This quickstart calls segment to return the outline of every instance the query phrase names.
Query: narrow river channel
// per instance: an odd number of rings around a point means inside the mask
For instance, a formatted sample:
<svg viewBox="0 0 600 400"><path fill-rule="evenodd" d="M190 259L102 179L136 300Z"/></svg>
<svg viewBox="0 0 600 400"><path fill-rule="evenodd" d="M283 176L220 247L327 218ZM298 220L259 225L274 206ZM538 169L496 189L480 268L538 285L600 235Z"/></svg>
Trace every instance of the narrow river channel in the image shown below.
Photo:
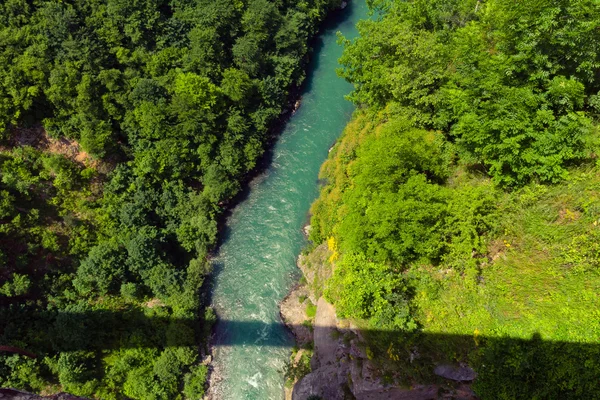
<svg viewBox="0 0 600 400"><path fill-rule="evenodd" d="M217 324L214 380L210 390L214 398L220 400L265 399L282 399L284 395L283 367L294 343L292 336L280 322L278 304L300 276L295 261L306 242L302 232L310 205L318 194L318 171L327 156L329 149L350 119L354 107L343 97L351 91L351 85L335 75L342 49L336 42L336 32L340 31L348 38L356 36L355 23L367 16L368 11L364 0L354 0L344 9L331 16L317 40L299 110L293 115L276 143L271 164L264 173L251 183L248 197L233 210L224 232L224 240L214 261L214 274L213 304L222 323Z"/></svg>

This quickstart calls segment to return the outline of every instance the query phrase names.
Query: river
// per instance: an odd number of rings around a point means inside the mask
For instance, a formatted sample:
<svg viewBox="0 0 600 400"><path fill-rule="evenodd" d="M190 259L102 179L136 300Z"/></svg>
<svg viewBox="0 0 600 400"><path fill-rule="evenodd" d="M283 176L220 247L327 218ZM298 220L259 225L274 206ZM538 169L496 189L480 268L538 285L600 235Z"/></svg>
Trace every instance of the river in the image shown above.
<svg viewBox="0 0 600 400"><path fill-rule="evenodd" d="M343 49L336 42L336 32L340 31L348 38L356 37L355 23L367 16L368 11L364 0L354 0L345 9L335 13L325 24L315 43L315 49L308 71L300 108L290 119L274 147L272 160L265 172L251 182L248 196L233 211L227 221L222 244L213 262L214 274L212 301L221 322L217 324L213 365L215 369L211 390L213 398L221 400L264 399L282 399L284 395L283 367L294 343L293 337L280 322L278 304L301 275L295 264L297 257L306 243L301 229L306 223L310 205L318 195L318 171L327 156L330 147L341 133L350 118L354 108L344 97L353 88L335 73Z"/></svg>

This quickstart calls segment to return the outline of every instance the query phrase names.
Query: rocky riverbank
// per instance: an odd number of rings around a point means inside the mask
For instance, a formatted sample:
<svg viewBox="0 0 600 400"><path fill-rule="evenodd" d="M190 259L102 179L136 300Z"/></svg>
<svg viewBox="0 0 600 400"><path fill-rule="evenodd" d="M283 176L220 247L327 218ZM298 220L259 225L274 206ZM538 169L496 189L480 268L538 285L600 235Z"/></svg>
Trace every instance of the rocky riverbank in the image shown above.
<svg viewBox="0 0 600 400"><path fill-rule="evenodd" d="M302 361L301 349L313 349L309 370L303 377L294 376L293 386L286 390L286 400L305 400L311 398L318 398L330 400L343 400L347 399L370 400L396 399L401 400L455 399L470 400L477 398L467 384L457 384L450 390L439 385L413 385L409 387L396 386L385 382L381 373L368 356L360 330L349 321L337 318L335 308L322 297L325 282L332 272L326 260L330 253L325 245L321 245L306 255L299 256L298 265L304 276L303 283L294 288L281 304L281 317L296 336L299 349L290 361L292 369ZM445 372L442 376L451 380L456 377L455 371L459 371L461 380L472 380L476 375L467 367L441 365L436 367L436 372ZM306 312L316 304L315 312Z"/></svg>

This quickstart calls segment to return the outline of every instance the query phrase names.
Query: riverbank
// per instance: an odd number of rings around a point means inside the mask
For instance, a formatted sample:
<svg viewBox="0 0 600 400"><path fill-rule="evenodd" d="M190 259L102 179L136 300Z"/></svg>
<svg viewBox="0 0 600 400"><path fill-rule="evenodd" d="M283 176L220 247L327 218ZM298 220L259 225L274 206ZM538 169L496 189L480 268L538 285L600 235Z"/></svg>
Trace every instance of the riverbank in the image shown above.
<svg viewBox="0 0 600 400"><path fill-rule="evenodd" d="M348 3L343 1L340 8L329 12L328 16L321 22L319 30L309 41L309 49L305 61L304 68L307 72L307 77L301 84L291 89L285 106L278 119L272 126L270 130L263 155L257 160L256 165L243 179L242 188L238 194L222 205L223 211L218 220L218 241L213 251L209 256L209 260L214 263L223 245L229 238L228 227L238 207L249 200L252 191L263 182L277 157L276 152L276 146L289 127L290 121L302 108L305 96L311 89L314 79L310 74L310 70L319 62L315 60L324 45L322 36L327 32L331 35L332 26L338 25L339 20L344 20L351 12L348 7ZM221 399L223 395L214 389L223 381L225 373L216 361L219 331L215 323L213 327L207 353L204 358L209 368L207 380L208 384L206 399ZM219 273L219 266L207 281L203 292L206 296L203 300L204 304L216 310L218 316L222 317L223 312L219 313L218 308L214 306L213 298L216 282L216 277Z"/></svg>
<svg viewBox="0 0 600 400"><path fill-rule="evenodd" d="M212 350L213 356L210 392L214 399L282 399L284 390L283 371L294 341L279 317L279 302L298 278L294 260L306 243L301 231L310 206L318 194L318 170L327 156L327 151L351 117L354 107L343 98L352 87L335 75L342 49L337 43L336 31L341 31L347 35L356 35L355 24L369 14L364 2L354 2L326 22L321 33L315 42L315 47L302 91L302 105L290 118L274 146L268 167L249 183L246 195L236 207L231 209L221 230L221 245L211 259L214 272L211 303L217 312L219 320L215 329Z"/></svg>
<svg viewBox="0 0 600 400"><path fill-rule="evenodd" d="M454 378L443 384L417 384L403 385L397 384L401 379L397 372L383 371L373 360L360 328L352 321L337 318L335 309L322 295L325 283L332 272L333 265L328 261L333 253L322 243L309 253L299 256L297 265L302 272L301 283L294 287L280 305L281 318L295 336L298 350L293 353L289 363L286 399L293 400L305 400L313 396L329 400L342 400L350 397L359 400L381 400L388 399L411 400L448 399L477 400L469 384L459 382L473 380L474 376L471 370L450 365L437 366L436 371L441 367L448 371L447 377ZM309 350L312 356L307 369L303 363L302 353ZM463 374L459 380L452 374L460 370Z"/></svg>
<svg viewBox="0 0 600 400"><path fill-rule="evenodd" d="M251 183L265 173L273 161L274 148L276 143L292 117L301 108L303 100L303 95L306 91L310 81L310 77L308 76L299 84L289 89L289 94L280 114L276 121L272 123L267 134L267 138L264 144L265 149L262 155L256 160L254 168L247 172L241 180L241 190L234 196L221 204L222 208L221 214L218 218L217 223L218 238L211 255L218 250L224 239L223 233L226 227L227 221L230 217L233 210L247 198L251 189ZM320 37L327 28L329 22L338 18L343 18L340 14L344 12L349 3L346 1L342 1L340 8L330 11L327 17L321 22L319 30L313 35L308 44L309 49L303 62L303 70L308 70L315 52L318 47L322 46Z"/></svg>

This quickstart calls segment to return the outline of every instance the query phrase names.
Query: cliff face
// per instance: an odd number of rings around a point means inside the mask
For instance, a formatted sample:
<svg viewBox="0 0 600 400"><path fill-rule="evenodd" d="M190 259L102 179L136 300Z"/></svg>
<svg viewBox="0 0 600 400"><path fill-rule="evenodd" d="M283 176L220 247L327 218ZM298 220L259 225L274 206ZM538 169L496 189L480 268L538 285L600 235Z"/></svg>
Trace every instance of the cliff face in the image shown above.
<svg viewBox="0 0 600 400"><path fill-rule="evenodd" d="M334 400L354 399L359 400L380 400L387 399L410 400L446 399L460 399L467 400L477 398L467 385L461 385L450 392L443 393L439 385L417 385L407 388L397 386L384 383L381 374L362 349L360 332L351 326L344 329L344 321L337 319L334 307L322 297L317 300L317 309L313 327L314 351L311 363L311 372L299 380L294 386L291 396L292 400L305 400L313 396L318 396L323 399ZM449 365L444 370L451 369ZM472 379L470 375L467 380Z"/></svg>
<svg viewBox="0 0 600 400"><path fill-rule="evenodd" d="M384 382L382 374L368 356L359 329L349 321L337 318L334 306L326 301L322 294L325 282L331 274L331 269L326 261L328 254L327 247L321 244L308 255L300 257L298 264L304 275L305 283L294 290L281 305L282 318L294 332L297 337L299 346L306 347L312 339L314 352L311 361L311 372L295 382L293 390L286 395L289 400L305 400L315 396L322 399L333 400L355 399L360 400L374 400L393 399L404 400L457 399L469 400L477 398L467 384L454 385L452 389L438 385L413 385L409 387L402 387ZM459 371L461 380L474 380L473 371L466 367L445 365L435 368L443 372L446 378L451 379L459 376L452 372ZM316 313L312 321L312 331L306 327L305 298L316 304Z"/></svg>

